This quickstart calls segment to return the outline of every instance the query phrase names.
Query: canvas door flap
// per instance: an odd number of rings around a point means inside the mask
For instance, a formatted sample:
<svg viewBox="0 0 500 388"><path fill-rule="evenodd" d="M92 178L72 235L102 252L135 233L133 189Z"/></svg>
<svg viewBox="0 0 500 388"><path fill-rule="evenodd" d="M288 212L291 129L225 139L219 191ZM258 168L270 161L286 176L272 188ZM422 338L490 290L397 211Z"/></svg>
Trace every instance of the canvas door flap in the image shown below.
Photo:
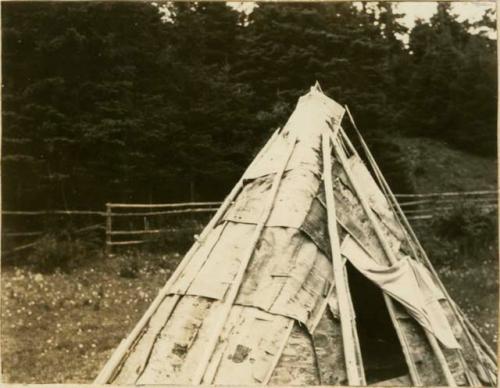
<svg viewBox="0 0 500 388"><path fill-rule="evenodd" d="M352 263L355 268L389 295L405 306L409 313L425 328L432 332L440 342L448 348L461 348L454 336L450 325L436 297L437 293L435 285L429 283L425 275L421 273L422 269L409 258L401 260L391 266L378 265L358 243L349 236L346 236L341 245L341 253Z"/></svg>
<svg viewBox="0 0 500 388"><path fill-rule="evenodd" d="M271 213L265 226L278 226L299 228L303 222L320 184L319 178L313 173L307 169L303 168L297 168L286 172L283 177ZM256 224L265 206L271 187L273 176L265 176L247 183L237 198L224 217L224 220L235 222Z"/></svg>

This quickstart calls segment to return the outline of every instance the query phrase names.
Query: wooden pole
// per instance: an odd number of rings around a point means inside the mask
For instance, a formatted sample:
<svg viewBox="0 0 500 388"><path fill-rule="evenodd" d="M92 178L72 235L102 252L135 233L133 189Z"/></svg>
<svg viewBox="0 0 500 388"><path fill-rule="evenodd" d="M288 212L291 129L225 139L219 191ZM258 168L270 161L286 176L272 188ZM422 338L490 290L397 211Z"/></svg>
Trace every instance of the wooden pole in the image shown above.
<svg viewBox="0 0 500 388"><path fill-rule="evenodd" d="M213 217L196 240L174 272L170 277L139 321L124 341L120 344L94 381L94 384L107 384L114 377L118 368L134 343L160 305L163 300L168 294L171 287L190 262L191 259L209 234L222 218L226 211L232 203L239 193L243 186L243 176L233 188ZM255 158L260 158L278 135L278 130L276 130L273 135ZM173 302L170 315L177 302ZM175 295L174 298L179 299L180 295Z"/></svg>
<svg viewBox="0 0 500 388"><path fill-rule="evenodd" d="M115 374L116 370L152 316L156 311L178 277L185 269L207 235L212 230L222 217L226 210L230 205L241 189L243 181L239 181L233 189L212 219L206 226L198 239L194 243L174 272L170 277L132 331L120 346L119 346L103 368L95 380L93 384L108 384ZM176 304L175 300L172 306L172 311ZM180 295L175 295L174 298L179 299Z"/></svg>
<svg viewBox="0 0 500 388"><path fill-rule="evenodd" d="M393 323L397 335L400 341L402 347L402 351L406 361L408 368L411 380L414 386L423 386L423 382L421 380L420 375L416 367L416 364L411 353L409 345L406 340L406 338L399 324L394 311L395 307L393 301L389 296L384 293L382 293L385 302L390 316ZM355 153L355 148L350 151ZM342 135L342 128L340 128L340 132ZM339 150L335 153L339 154ZM353 145L348 142L348 145Z"/></svg>
<svg viewBox="0 0 500 388"><path fill-rule="evenodd" d="M475 342L471 335L467 329L465 321L467 318L461 311L451 298L434 269L431 262L417 237L405 214L402 210L396 198L385 179L368 147L356 126L351 115L350 117L353 125L356 131L367 156L377 176L384 191L391 201L396 210L397 219L405 233L406 237L415 257L418 259L421 256L417 255L413 242L416 243L425 263L436 279L451 308L462 327L471 345L474 350L479 361L482 362L481 355ZM461 351L457 350L458 356L463 367L468 380L473 385L477 385L477 378L470 372L470 368L467 364ZM493 385L496 385L496 380L491 380L491 375L485 372ZM492 361L495 370L496 368L495 361ZM357 153L351 143L350 147ZM491 350L487 344L486 349ZM344 132L343 137L347 138ZM401 223L401 219L404 224L404 227ZM480 336L480 340L484 341ZM492 360L496 360L495 356Z"/></svg>
<svg viewBox="0 0 500 388"><path fill-rule="evenodd" d="M133 204L115 203L111 203L113 208L168 208L191 207L214 206L218 206L222 205L222 201L217 201L213 202L188 202L178 203L156 204L139 204L135 203Z"/></svg>
<svg viewBox="0 0 500 388"><path fill-rule="evenodd" d="M346 111L355 130L356 131L364 150L373 168L393 205L396 209L396 213L401 217L396 218L402 221L404 225L403 230L411 235L406 237L416 257L419 257L414 250L413 243L415 243L422 257L424 262L433 275L456 317L460 323L479 360L481 361L481 355L471 334L468 329L473 328L477 333L477 337L482 345L487 349L486 352L491 358L492 363L495 365L496 361L496 355L491 349L468 319L452 299L433 266L427 254L416 235L413 229L397 200L395 195L390 188L387 182L359 130L347 106L345 105ZM478 191L474 192L469 192L466 194L486 194L497 193L497 191ZM348 143L353 152L357 153L351 142ZM459 195L462 193L443 193L446 195ZM347 139L346 133L342 132L343 136ZM492 383L496 386L496 380Z"/></svg>
<svg viewBox="0 0 500 388"><path fill-rule="evenodd" d="M363 368L359 364L362 355L357 353L358 345L357 331L353 314L352 314L350 297L348 288L346 283L345 268L340 253L340 246L335 203L333 192L333 185L331 171L332 166L330 140L329 135L323 134L322 139L323 169L323 176L326 202L328 230L331 250L333 271L339 309L344 354L347 376L349 385L354 386L366 385Z"/></svg>
<svg viewBox="0 0 500 388"><path fill-rule="evenodd" d="M455 197L478 196L487 196L495 194L493 198L497 199L498 191L488 190L483 191L473 191L451 192L425 193L409 194L395 194L396 197L403 198L420 198L439 197L437 198L446 197ZM363 142L364 144L364 139Z"/></svg>
<svg viewBox="0 0 500 388"><path fill-rule="evenodd" d="M368 218L390 264L393 265L398 261L394 253L388 244L375 216L362 191L353 175L340 147L334 140L334 147L338 158L343 167L346 174ZM443 353L434 335L426 329L424 329L425 334L433 351L437 358L448 385L453 386L457 386L455 380Z"/></svg>
<svg viewBox="0 0 500 388"><path fill-rule="evenodd" d="M101 211L83 210L56 210L34 211L10 211L6 210L1 212L3 216L4 215L20 216L31 215L93 215L106 216L106 213Z"/></svg>
<svg viewBox="0 0 500 388"><path fill-rule="evenodd" d="M495 361L497 357L491 348L486 342L477 329L472 323L466 315L462 312L463 316L464 322L467 327L471 332L477 339L483 348L486 354L490 357L492 361ZM453 301L452 301L456 308L461 312L461 311L457 304Z"/></svg>
<svg viewBox="0 0 500 388"><path fill-rule="evenodd" d="M239 291L245 272L254 252L255 247L261 236L263 230L272 210L278 191L280 183L296 144L296 136L290 142L287 152L281 166L275 174L269 195L266 207L264 208L248 247L242 256L239 268L224 299L223 304L219 313L219 318L211 335L208 342L205 347L197 368L193 372L191 385L200 385L212 355L216 347L223 329Z"/></svg>
<svg viewBox="0 0 500 388"><path fill-rule="evenodd" d="M112 222L111 205L108 203L106 203L106 240L105 253L107 257L110 257L112 253Z"/></svg>
<svg viewBox="0 0 500 388"><path fill-rule="evenodd" d="M396 218L402 229L405 233L405 235L414 255L417 259L420 257L417 253L413 243L416 241L419 250L423 255L424 259L427 258L427 265L431 270L436 278L445 296L448 295L448 302L453 304L452 308L459 322L463 325L462 318L457 311L457 307L451 299L434 269L408 221L408 219L402 210L396 198L380 170L368 147L360 133L346 105L346 110L356 131L368 159L374 170L382 189L392 204L392 209L396 214ZM458 356L463 367L468 380L473 385L477 385L477 379L474 374L470 373L469 368L460 350L457 350ZM479 360L481 361L481 357L474 341L465 327L463 328ZM340 131L346 141L351 151L357 155L356 150L343 130ZM491 381L495 386L497 382ZM404 221L404 226L400 223ZM407 234L411 232L411 237ZM427 217L432 219L432 216Z"/></svg>
<svg viewBox="0 0 500 388"><path fill-rule="evenodd" d="M148 212L134 212L130 213L116 212L110 213L114 217L129 217L138 216L142 217L147 216L166 215L173 214L179 214L202 213L208 213L215 212L218 208L206 208L188 209L184 208L182 209L178 209L162 211Z"/></svg>
<svg viewBox="0 0 500 388"><path fill-rule="evenodd" d="M387 309L391 319L394 324L395 331L400 341L403 354L408 367L409 372L412 383L416 386L423 386L423 382L421 380L419 372L417 369L415 361L411 352L404 333L398 322L395 312L394 302L387 294L383 293L384 302L386 303Z"/></svg>
<svg viewBox="0 0 500 388"><path fill-rule="evenodd" d="M139 382L144 372L154 349L154 345L161 334L161 330L156 333L155 338L153 342L153 346L147 350L147 357L143 357L140 365L136 368L137 376L133 384L141 385ZM162 326L165 326L173 311L180 299L182 295L176 294L173 298L168 309L166 309L168 316L163 317L164 322ZM211 243L209 250L211 253L214 247L215 247L224 231L224 230L228 223L228 221L224 221L220 228L216 233L215 238Z"/></svg>

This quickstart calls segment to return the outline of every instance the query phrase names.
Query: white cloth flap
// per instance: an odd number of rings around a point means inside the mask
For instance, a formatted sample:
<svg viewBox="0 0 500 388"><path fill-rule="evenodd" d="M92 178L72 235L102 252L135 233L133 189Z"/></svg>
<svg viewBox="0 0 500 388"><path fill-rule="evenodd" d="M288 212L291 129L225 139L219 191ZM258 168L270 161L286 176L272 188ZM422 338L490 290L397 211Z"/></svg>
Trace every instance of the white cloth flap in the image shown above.
<svg viewBox="0 0 500 388"><path fill-rule="evenodd" d="M356 241L347 235L341 245L341 254L349 260L355 268L390 296L402 304L415 319L426 329L433 333L436 337L445 347L455 349L460 347L452 331L451 327L439 302L444 297L436 286L426 268L407 256L392 266L384 266L377 263L370 257Z"/></svg>

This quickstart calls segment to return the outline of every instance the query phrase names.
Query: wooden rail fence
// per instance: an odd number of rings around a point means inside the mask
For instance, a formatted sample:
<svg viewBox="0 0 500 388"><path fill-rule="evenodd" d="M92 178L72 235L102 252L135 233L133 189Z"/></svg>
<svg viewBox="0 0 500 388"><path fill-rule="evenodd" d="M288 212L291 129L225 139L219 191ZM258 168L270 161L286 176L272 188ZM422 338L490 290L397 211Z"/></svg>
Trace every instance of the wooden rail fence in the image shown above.
<svg viewBox="0 0 500 388"><path fill-rule="evenodd" d="M78 216L95 216L102 219L101 223L87 226L73 231L77 233L95 229L104 231L106 253L111 254L113 246L129 246L143 244L151 241L151 237L183 231L189 231L197 232L196 227L180 228L176 225L157 227L151 227L152 220L160 216L170 216L175 217L215 212L222 202L187 202L186 203L146 204L106 203L105 211L83 210L18 211L2 211L4 230L1 237L12 239L43 236L46 232L40 230L34 231L5 231L6 217L30 217L56 215L69 217ZM468 192L456 192L413 194L395 194L408 219L416 222L432 219L436 214L452 210L465 204L469 204L481 209L488 210L497 208L498 200L498 191L472 191ZM24 243L2 254L20 251L36 245L38 240L34 240L28 244ZM130 221L126 227L124 221Z"/></svg>
<svg viewBox="0 0 500 388"><path fill-rule="evenodd" d="M206 213L214 213L222 202L188 202L186 203L152 204L140 204L106 203L106 253L111 255L113 246L122 246L143 244L149 242L152 235L161 235L161 234L178 232L186 229L172 227L152 228L149 227L151 217L174 215L182 215ZM144 227L140 229L116 229L114 218L125 218L142 218ZM134 239L122 240L117 240L113 238L120 236L131 236L135 237ZM147 236L147 238L139 238L142 236ZM188 229L194 231L194 229Z"/></svg>

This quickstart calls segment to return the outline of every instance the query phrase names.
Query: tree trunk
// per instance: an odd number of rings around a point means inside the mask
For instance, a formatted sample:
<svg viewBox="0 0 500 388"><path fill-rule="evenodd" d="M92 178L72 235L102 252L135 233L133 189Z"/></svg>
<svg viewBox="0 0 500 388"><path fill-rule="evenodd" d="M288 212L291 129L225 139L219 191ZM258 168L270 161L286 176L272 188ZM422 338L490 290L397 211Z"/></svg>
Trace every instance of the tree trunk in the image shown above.
<svg viewBox="0 0 500 388"><path fill-rule="evenodd" d="M190 183L190 201L193 202L195 201L195 183L194 178L191 178Z"/></svg>

